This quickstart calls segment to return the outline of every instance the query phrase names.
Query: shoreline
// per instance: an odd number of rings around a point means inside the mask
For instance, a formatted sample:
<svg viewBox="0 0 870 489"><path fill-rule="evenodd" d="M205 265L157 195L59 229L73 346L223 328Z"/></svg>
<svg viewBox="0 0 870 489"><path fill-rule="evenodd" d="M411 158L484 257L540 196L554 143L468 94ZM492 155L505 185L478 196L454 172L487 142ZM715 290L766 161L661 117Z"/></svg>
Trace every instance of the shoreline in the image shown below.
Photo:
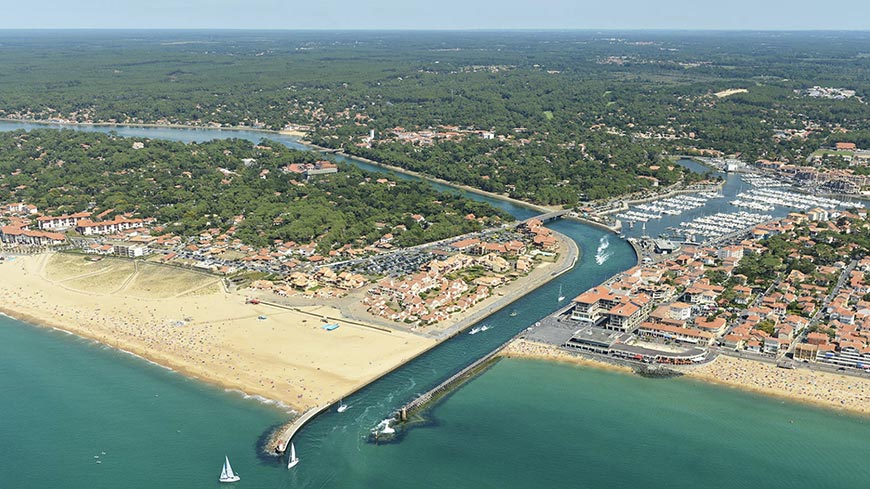
<svg viewBox="0 0 870 489"><path fill-rule="evenodd" d="M400 173L443 185L460 190L473 193L506 202L538 212L545 213L561 210L563 208L556 206L545 206L524 201L507 196L479 189L463 184L448 181L441 178L428 175L415 171L406 169L367 158L348 154L341 150L335 150L334 154L350 159L354 159L371 165L380 167L395 173ZM299 143L316 150L328 150L332 151L333 149L319 146L307 141L300 140Z"/></svg>
<svg viewBox="0 0 870 489"><path fill-rule="evenodd" d="M29 326L57 330L93 341L227 391L241 391L243 395L267 400L301 413L313 406L332 401L381 377L383 373L403 364L437 344L434 340L398 331L388 333L348 323L338 332L324 332L318 323L306 318L305 312L333 313L328 306L308 307L303 312L271 310L264 306L245 305L243 296L222 292L164 297L144 296L138 280L146 272L139 270L126 280L125 290L101 293L99 289L86 291L74 289L78 279L73 277L55 281L42 274L56 253L24 258L3 266L4 283L0 283L0 311L11 319ZM100 276L120 281L127 272L121 259L107 271L83 274L85 282ZM257 319L267 313L269 320ZM163 278L178 279L173 274Z"/></svg>
<svg viewBox="0 0 870 489"><path fill-rule="evenodd" d="M0 122L4 122L50 126L65 126L120 127L166 129L201 130L232 131L247 131L298 137L297 143L307 147L313 151L330 151L339 156L376 166L395 172L400 173L465 191L488 197L506 202L542 213L546 213L563 209L557 206L545 206L478 189L467 185L455 183L436 177L429 176L418 172L391 165L366 158L349 154L339 149L323 147L303 139L308 133L307 131L266 129L243 126L215 127L180 124L130 123L90 122L86 123L72 122L52 122L40 120L0 117Z"/></svg>
<svg viewBox="0 0 870 489"><path fill-rule="evenodd" d="M547 344L521 338L515 338L506 345L498 355L504 358L537 360L578 366L582 366L628 374L635 373L632 369L626 366L618 365L574 354Z"/></svg>
<svg viewBox="0 0 870 489"><path fill-rule="evenodd" d="M747 358L737 358L720 355L713 361L703 365L678 368L687 378L697 381L740 390L797 403L822 408L828 411L843 413L870 418L870 379L864 378L838 375L834 373L801 369L782 369L771 364ZM815 382L829 382L819 387ZM845 397L852 394L853 398Z"/></svg>
<svg viewBox="0 0 870 489"><path fill-rule="evenodd" d="M200 130L235 131L239 132L244 131L258 132L266 134L274 134L301 137L305 136L307 132L299 130L279 130L249 127L247 126L206 126L187 124L134 123L100 122L51 121L32 119L21 119L6 117L0 117L0 122L4 122L50 126L65 126L118 127L168 129Z"/></svg>
<svg viewBox="0 0 870 489"><path fill-rule="evenodd" d="M820 379L829 376L849 381L855 380L854 385L863 387L863 398L856 398L848 402L838 403L834 400L811 397L810 392L805 395L754 385L746 379L742 382L728 378L729 374L734 374L733 365L716 364L720 359L729 357L720 356L712 362L701 366L671 367L682 373L684 377L693 381L705 384L731 388L746 393L758 394L772 399L778 399L801 405L823 409L828 412L848 415L870 419L870 379L853 378L822 372L781 369L772 365L749 359L739 359L740 362L747 362L749 368L755 368L757 372L771 371L780 376L783 382L788 382L797 387L808 385L800 383L797 379L811 377ZM499 355L506 358L538 360L619 372L626 374L635 374L634 370L628 367L615 365L604 361L572 353L554 346L520 338L511 342ZM814 393L820 395L831 390L824 389Z"/></svg>
<svg viewBox="0 0 870 489"><path fill-rule="evenodd" d="M116 339L114 344L94 335L90 335L76 328L67 328L53 322L11 309L0 304L0 315L30 327L56 331L108 347L117 352L126 354L146 363L183 376L189 379L201 382L224 391L238 394L247 399L254 399L265 404L271 404L282 410L294 413L298 412L296 407L279 399L270 398L260 394L242 390L236 386L208 377L200 375L172 362L163 362L161 358L149 354L125 342L121 342Z"/></svg>
<svg viewBox="0 0 870 489"><path fill-rule="evenodd" d="M579 248L575 243L564 235L558 234L558 238L563 244L562 256L531 284L527 282L483 308L460 318L435 337L414 336L419 338L414 347L405 350L401 356L378 370L366 375L325 399L319 399L314 405L275 395L261 382L259 388L255 383L235 382L216 374L210 375L208 368L191 368L190 363L169 352L147 347L148 337L127 338L122 333L103 330L86 321L76 322L66 322L46 311L40 315L22 306L10 306L9 299L0 305L0 313L13 320L29 326L56 330L101 344L189 378L204 382L229 392L238 392L244 397L253 398L267 404L272 404L285 411L290 410L295 414L294 419L311 409L331 406L337 399L350 396L458 334L464 329L509 305L557 277L563 272L574 266ZM43 282L44 292L35 292L35 296L49 295L52 291L62 290L61 295L108 297L112 300L121 300L117 294L100 295L81 292L31 273L31 282L35 280ZM401 336L397 342L413 335L399 330L392 330L388 333L372 330L371 335ZM33 263L37 260L48 261L54 253L32 256ZM225 301L224 297L233 297L240 301L241 295L220 293L217 299ZM325 361L311 364L318 369L330 365ZM89 315L100 316L99 308L90 308ZM10 286L20 285L25 290L26 285L12 279ZM161 299L141 300L151 304L159 303ZM281 312L270 311L269 316L280 316ZM52 305L56 307L63 302L56 299ZM352 321L341 321L353 329ZM204 323L215 323L223 320L215 319ZM361 326L353 331L358 334L359 328L366 329ZM300 314L312 314L306 310ZM24 267L25 260L18 263ZM316 380L312 388L317 389ZM17 296L19 301L24 300L21 296ZM0 293L5 291L0 285ZM32 267L37 264L28 262Z"/></svg>

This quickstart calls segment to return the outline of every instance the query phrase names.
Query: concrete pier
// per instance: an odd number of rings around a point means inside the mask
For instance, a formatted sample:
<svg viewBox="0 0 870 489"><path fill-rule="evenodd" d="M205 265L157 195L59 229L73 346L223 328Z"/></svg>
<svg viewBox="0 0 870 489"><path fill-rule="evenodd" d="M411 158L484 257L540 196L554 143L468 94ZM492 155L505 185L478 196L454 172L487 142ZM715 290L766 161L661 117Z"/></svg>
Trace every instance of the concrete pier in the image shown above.
<svg viewBox="0 0 870 489"><path fill-rule="evenodd" d="M282 445L285 450L296 433L306 424L311 420L329 408L332 404L328 404L310 409L280 429L276 431L266 446L266 450L270 453L280 453L277 448Z"/></svg>
<svg viewBox="0 0 870 489"><path fill-rule="evenodd" d="M454 386L481 368L488 362L495 358L498 354L510 341L508 341L486 355L482 357L428 391L398 409L395 413L395 418L401 421L406 421L409 415L423 407L437 396L448 391Z"/></svg>

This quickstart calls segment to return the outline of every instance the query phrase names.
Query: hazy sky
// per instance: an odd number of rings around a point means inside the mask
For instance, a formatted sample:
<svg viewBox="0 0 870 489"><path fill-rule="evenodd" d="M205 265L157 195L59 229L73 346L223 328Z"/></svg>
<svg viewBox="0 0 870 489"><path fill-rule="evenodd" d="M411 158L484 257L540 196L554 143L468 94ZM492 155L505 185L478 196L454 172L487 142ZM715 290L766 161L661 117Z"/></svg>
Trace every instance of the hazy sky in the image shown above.
<svg viewBox="0 0 870 489"><path fill-rule="evenodd" d="M0 20L0 28L224 28L247 29L612 29L851 29L870 30L870 0L727 0L714 2L707 0L353 0L36 0L29 1L11 0L5 3Z"/></svg>

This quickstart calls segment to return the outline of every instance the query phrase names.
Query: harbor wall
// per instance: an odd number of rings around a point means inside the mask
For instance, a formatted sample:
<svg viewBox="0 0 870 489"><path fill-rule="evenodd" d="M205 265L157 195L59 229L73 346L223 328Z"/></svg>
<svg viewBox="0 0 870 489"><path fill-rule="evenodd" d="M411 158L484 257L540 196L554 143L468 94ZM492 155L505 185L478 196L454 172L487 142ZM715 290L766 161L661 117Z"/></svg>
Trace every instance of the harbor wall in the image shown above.
<svg viewBox="0 0 870 489"><path fill-rule="evenodd" d="M553 231L565 246L565 259L561 260L560 268L547 275L543 276L520 295L507 297L497 302L490 307L466 318L450 328L450 332L429 347L390 369L378 377L345 394L346 398L361 391L381 378L386 376L403 367L408 363L421 356L461 333L470 326L484 319L519 300L530 292L572 269L576 264L580 251L578 245L570 238L560 233ZM266 437L265 446L260 448L268 455L276 455L275 449L280 442L286 447L295 434L307 424L331 408L337 405L336 401L313 408L292 420ZM472 364L479 366L487 359L491 360L496 354L525 330L525 329L491 352ZM466 373L474 369L469 366L461 371ZM271 304L280 307L291 307ZM345 319L340 320L344 322L349 322Z"/></svg>

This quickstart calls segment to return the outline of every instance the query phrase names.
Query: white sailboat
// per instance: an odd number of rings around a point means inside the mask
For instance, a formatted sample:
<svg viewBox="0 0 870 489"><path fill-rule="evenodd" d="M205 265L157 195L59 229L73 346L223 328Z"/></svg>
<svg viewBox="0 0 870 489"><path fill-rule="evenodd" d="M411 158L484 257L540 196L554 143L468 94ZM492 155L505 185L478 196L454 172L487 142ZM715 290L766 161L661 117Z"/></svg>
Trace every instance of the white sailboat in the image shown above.
<svg viewBox="0 0 870 489"><path fill-rule="evenodd" d="M340 399L340 402L338 408L337 406L337 411L338 413L342 413L348 409L348 407L347 405L343 403L343 399Z"/></svg>
<svg viewBox="0 0 870 489"><path fill-rule="evenodd" d="M562 285L560 284L558 300L558 302L562 302L565 298L565 297L562 292Z"/></svg>
<svg viewBox="0 0 870 489"><path fill-rule="evenodd" d="M290 456L287 468L290 469L296 466L299 462L299 458L296 455L295 446L291 441L290 446Z"/></svg>
<svg viewBox="0 0 870 489"><path fill-rule="evenodd" d="M225 461L220 477L219 481L222 483L230 483L239 481L240 477L234 473L227 456L225 454Z"/></svg>

